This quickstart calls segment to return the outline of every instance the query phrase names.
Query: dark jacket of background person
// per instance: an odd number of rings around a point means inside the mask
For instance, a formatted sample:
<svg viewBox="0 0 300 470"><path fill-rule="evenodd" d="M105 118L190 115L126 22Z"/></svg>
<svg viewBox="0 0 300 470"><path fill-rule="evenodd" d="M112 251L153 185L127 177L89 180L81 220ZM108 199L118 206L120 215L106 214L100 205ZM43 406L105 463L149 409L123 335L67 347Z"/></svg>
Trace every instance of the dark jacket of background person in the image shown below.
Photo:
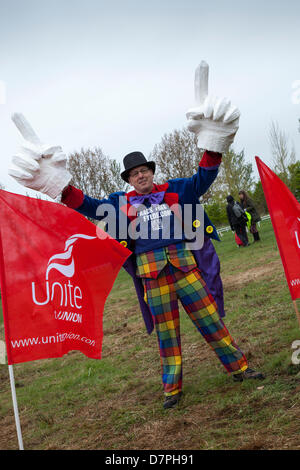
<svg viewBox="0 0 300 470"><path fill-rule="evenodd" d="M234 212L233 209L234 202L235 202L232 196L228 196L227 199L228 205L227 203L226 209L228 220L232 230L236 230L237 225L238 226L246 226L246 218L242 217L237 217Z"/></svg>
<svg viewBox="0 0 300 470"><path fill-rule="evenodd" d="M227 214L228 220L232 230L236 232L237 235L240 239L244 246L248 246L249 244L246 228L247 221L246 217L240 216L242 217L237 217L234 212L233 207L235 202L232 196L230 194L227 198L228 203L226 207Z"/></svg>
<svg viewBox="0 0 300 470"><path fill-rule="evenodd" d="M244 195L244 199L242 199L241 198L240 203L244 210L245 210L249 213L250 213L252 220L255 223L259 222L261 219L261 218L257 210L256 209L254 204L252 200L250 199L245 191L240 191L239 194L243 194Z"/></svg>

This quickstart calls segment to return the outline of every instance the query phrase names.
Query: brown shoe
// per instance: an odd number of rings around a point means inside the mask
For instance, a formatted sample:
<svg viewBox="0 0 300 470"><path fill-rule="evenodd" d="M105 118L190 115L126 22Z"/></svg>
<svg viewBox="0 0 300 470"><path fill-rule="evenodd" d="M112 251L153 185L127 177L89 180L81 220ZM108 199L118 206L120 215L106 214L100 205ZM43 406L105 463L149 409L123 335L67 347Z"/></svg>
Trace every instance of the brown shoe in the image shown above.
<svg viewBox="0 0 300 470"><path fill-rule="evenodd" d="M261 372L253 370L254 369L247 368L244 372L237 374L233 374L233 380L237 382L241 382L245 379L257 379L261 380L265 379L265 377Z"/></svg>
<svg viewBox="0 0 300 470"><path fill-rule="evenodd" d="M174 407L178 406L180 399L182 395L182 391L178 393L170 396L166 396L165 399L163 406L164 409L174 408Z"/></svg>

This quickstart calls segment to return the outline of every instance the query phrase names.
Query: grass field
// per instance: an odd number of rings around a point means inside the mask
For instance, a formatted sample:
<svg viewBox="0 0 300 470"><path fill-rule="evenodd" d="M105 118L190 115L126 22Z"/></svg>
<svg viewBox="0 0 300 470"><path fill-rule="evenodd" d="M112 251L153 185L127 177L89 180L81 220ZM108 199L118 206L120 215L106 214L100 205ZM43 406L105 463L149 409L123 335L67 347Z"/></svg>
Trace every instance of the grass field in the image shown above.
<svg viewBox="0 0 300 470"><path fill-rule="evenodd" d="M237 249L231 232L223 235L222 242L215 244L221 261L226 313L225 321L232 335L248 357L250 366L264 372L267 377L264 381L236 383L226 374L213 353L192 324L185 312L181 310L184 396L179 408L166 411L162 408L163 398L160 373L160 363L156 337L146 333L131 280L125 271L121 270L106 304L104 316L103 360L90 360L78 352L72 352L60 359L35 361L14 366L18 402L25 449L168 449L300 449L300 366L291 364L292 342L300 337L300 332L285 278L271 223L262 222L260 229L261 241L246 248ZM7 366L0 365L0 449L18 449ZM4 330L1 322L0 337L4 338Z"/></svg>

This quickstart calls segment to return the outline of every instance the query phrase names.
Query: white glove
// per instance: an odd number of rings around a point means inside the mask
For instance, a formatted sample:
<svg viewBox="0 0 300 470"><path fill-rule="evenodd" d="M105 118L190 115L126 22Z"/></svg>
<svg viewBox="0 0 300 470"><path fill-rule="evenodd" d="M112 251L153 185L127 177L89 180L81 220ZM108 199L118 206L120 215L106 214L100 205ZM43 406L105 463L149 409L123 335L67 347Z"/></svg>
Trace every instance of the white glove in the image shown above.
<svg viewBox="0 0 300 470"><path fill-rule="evenodd" d="M67 157L63 152L61 147L42 144L30 125L23 115L19 113L14 113L12 119L27 143L21 147L21 152L13 156L11 165L8 172L16 181L24 186L41 192L55 199L69 183L72 177L66 168L66 163Z"/></svg>
<svg viewBox="0 0 300 470"><path fill-rule="evenodd" d="M188 110L186 114L188 121L187 128L197 136L197 146L202 149L223 153L227 151L232 143L239 126L239 119L240 113L237 107L232 105L228 98L220 98L208 95L208 64L203 60L196 70L195 77L195 95L197 106Z"/></svg>

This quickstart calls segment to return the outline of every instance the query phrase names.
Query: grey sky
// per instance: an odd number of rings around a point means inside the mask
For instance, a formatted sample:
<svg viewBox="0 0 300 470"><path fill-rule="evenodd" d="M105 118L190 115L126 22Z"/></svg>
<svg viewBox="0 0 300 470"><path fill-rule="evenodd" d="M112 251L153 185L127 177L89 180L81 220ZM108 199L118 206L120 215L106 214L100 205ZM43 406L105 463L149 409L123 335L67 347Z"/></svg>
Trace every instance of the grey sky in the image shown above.
<svg viewBox="0 0 300 470"><path fill-rule="evenodd" d="M244 148L247 160L255 165L254 156L259 155L266 164L271 165L270 145L268 135L271 119L275 120L293 141L298 159L300 154L300 136L298 129L300 105L292 102L292 84L300 78L300 4L297 0L279 1L243 1L161 0L141 1L64 0L48 2L44 0L0 0L0 80L6 84L6 103L0 105L0 129L1 145L0 180L7 190L24 194L25 190L6 175L12 154L17 151L21 139L9 116L15 111L23 112L44 142L61 145L66 153L82 147L100 146L105 153L121 162L124 155L133 150L141 150L147 156L165 133L186 125L185 111L194 104L194 70L203 58L210 64L209 90L214 94L229 97L241 110L240 128L236 137L234 147L238 151Z"/></svg>

